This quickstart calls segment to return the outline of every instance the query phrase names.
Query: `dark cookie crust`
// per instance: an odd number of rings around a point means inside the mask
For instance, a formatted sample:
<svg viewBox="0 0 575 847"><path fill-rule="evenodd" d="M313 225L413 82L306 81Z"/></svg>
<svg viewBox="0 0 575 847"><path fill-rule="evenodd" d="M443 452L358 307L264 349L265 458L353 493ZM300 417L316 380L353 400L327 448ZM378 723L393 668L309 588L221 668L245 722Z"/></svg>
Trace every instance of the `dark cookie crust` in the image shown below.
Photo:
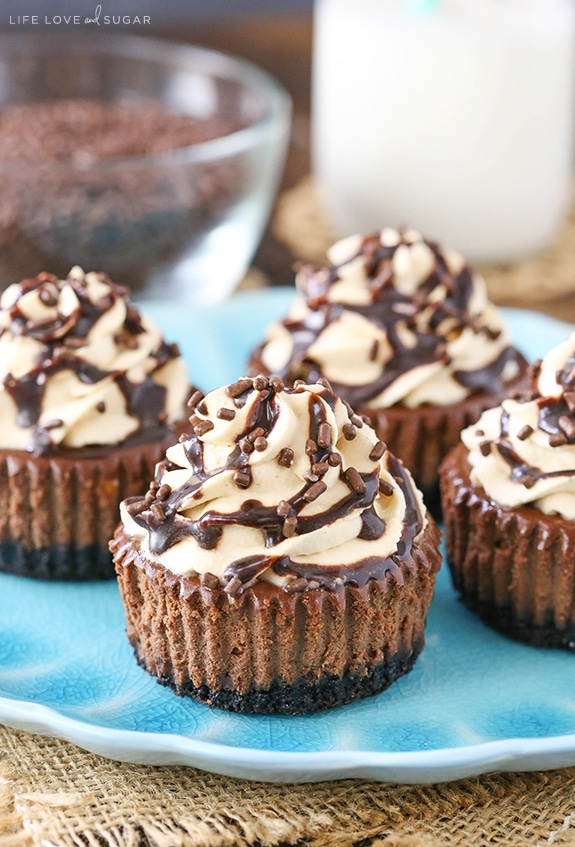
<svg viewBox="0 0 575 847"><path fill-rule="evenodd" d="M531 620L518 620L515 615L514 610L509 607L494 607L484 604L475 604L474 599L465 596L454 580L454 587L461 593L461 598L470 610L474 612L488 625L507 637L538 647L555 648L564 649L571 652L575 652L575 624L569 623L561 632L556 629L553 622L553 610L550 609L547 616L548 622L542 625L538 625Z"/></svg>
<svg viewBox="0 0 575 847"><path fill-rule="evenodd" d="M205 683L197 687L190 679L179 685L169 673L156 678L159 683L170 688L180 696L188 696L212 707L234 712L253 714L270 714L301 715L320 711L349 703L357 699L377 694L385 690L397 679L410 671L423 647L423 638L414 644L411 652L403 656L393 656L373 667L366 667L364 672L347 672L340 678L333 674L326 674L318 680L301 678L290 684L275 678L268 688L259 688L255 685L243 694L233 689L221 689L213 692ZM144 669L149 671L136 646L134 650L137 661Z"/></svg>
<svg viewBox="0 0 575 847"><path fill-rule="evenodd" d="M27 549L19 542L8 541L0 544L0 571L23 577L47 580L71 581L104 580L115 577L114 566L106 546L91 544L78 548L72 544L59 544L36 549Z"/></svg>

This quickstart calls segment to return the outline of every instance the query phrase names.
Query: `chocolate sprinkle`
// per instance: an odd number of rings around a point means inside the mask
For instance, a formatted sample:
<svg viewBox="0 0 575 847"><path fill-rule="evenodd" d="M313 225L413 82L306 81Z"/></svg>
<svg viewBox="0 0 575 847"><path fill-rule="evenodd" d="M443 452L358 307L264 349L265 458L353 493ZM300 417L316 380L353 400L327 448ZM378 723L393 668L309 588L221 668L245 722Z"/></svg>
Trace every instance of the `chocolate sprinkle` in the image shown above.
<svg viewBox="0 0 575 847"><path fill-rule="evenodd" d="M57 305L58 301L58 290L53 286L44 285L40 287L39 292L39 298L43 304L49 307L53 307Z"/></svg>
<svg viewBox="0 0 575 847"><path fill-rule="evenodd" d="M318 444L312 439L307 439L305 446L305 453L309 456L315 455L318 450Z"/></svg>
<svg viewBox="0 0 575 847"><path fill-rule="evenodd" d="M164 483L157 490L156 495L159 501L163 501L167 499L171 493L172 489L169 485Z"/></svg>
<svg viewBox="0 0 575 847"><path fill-rule="evenodd" d="M214 425L211 420L205 419L207 420L202 420L194 426L194 430L195 434L199 437L214 429Z"/></svg>
<svg viewBox="0 0 575 847"><path fill-rule="evenodd" d="M245 392L252 389L253 385L253 380L250 378L243 378L225 388L225 392L228 397L235 399Z"/></svg>
<svg viewBox="0 0 575 847"><path fill-rule="evenodd" d="M253 429L247 436L248 440L255 444L255 441L260 437L264 435L265 431L263 427L259 426Z"/></svg>
<svg viewBox="0 0 575 847"><path fill-rule="evenodd" d="M345 439L349 441L354 440L357 434L356 429L351 422L346 422L342 428L342 431Z"/></svg>
<svg viewBox="0 0 575 847"><path fill-rule="evenodd" d="M372 461L379 461L387 449L386 445L383 441L379 440L374 446L369 455L369 459Z"/></svg>
<svg viewBox="0 0 575 847"><path fill-rule="evenodd" d="M162 522L166 520L166 514L163 506L160 502L155 502L150 507L152 512L154 516L157 520Z"/></svg>
<svg viewBox="0 0 575 847"><path fill-rule="evenodd" d="M551 447L557 447L565 445L567 442L567 436L562 432L552 434L549 438L549 443Z"/></svg>
<svg viewBox="0 0 575 847"><path fill-rule="evenodd" d="M326 422L323 422L319 425L318 430L317 443L319 447L324 448L330 448L332 441L332 432L330 424Z"/></svg>
<svg viewBox="0 0 575 847"><path fill-rule="evenodd" d="M355 467L348 467L344 472L345 478L356 494L364 494L367 487L365 481Z"/></svg>
<svg viewBox="0 0 575 847"><path fill-rule="evenodd" d="M238 487L245 489L251 485L252 479L251 474L246 470L235 470L233 477L234 481Z"/></svg>
<svg viewBox="0 0 575 847"><path fill-rule="evenodd" d="M278 464L282 466L287 468L291 467L294 461L294 451L290 448L283 448L280 453L278 457Z"/></svg>
<svg viewBox="0 0 575 847"><path fill-rule="evenodd" d="M326 483L322 481L319 481L312 484L304 493L302 498L308 502L311 502L315 500L324 493L327 489Z"/></svg>
<svg viewBox="0 0 575 847"><path fill-rule="evenodd" d="M567 437L570 440L575 438L575 422L569 415L563 415L558 418L558 424L561 429Z"/></svg>
<svg viewBox="0 0 575 847"><path fill-rule="evenodd" d="M304 473L304 479L309 482L317 482L319 479L319 474L314 473L312 470L309 470Z"/></svg>
<svg viewBox="0 0 575 847"><path fill-rule="evenodd" d="M224 588L224 590L229 596L233 597L237 595L241 590L243 586L242 581L237 576L233 576Z"/></svg>
<svg viewBox="0 0 575 847"><path fill-rule="evenodd" d="M134 517L140 514L147 509L146 503L142 499L138 498L131 502L128 501L126 505L126 510L130 516Z"/></svg>
<svg viewBox="0 0 575 847"><path fill-rule="evenodd" d="M294 579L287 584L285 590L289 593L298 593L302 591L307 589L308 585L308 581L303 577L299 577Z"/></svg>
<svg viewBox="0 0 575 847"><path fill-rule="evenodd" d="M282 528L282 533L284 537L292 537L295 533L297 525L297 518L294 514L294 516L289 516L284 520Z"/></svg>
<svg viewBox="0 0 575 847"><path fill-rule="evenodd" d="M394 488L392 484L385 480L379 478L378 483L378 489L380 493L384 496L391 496L394 492Z"/></svg>
<svg viewBox="0 0 575 847"><path fill-rule="evenodd" d="M218 578L213 574L209 572L205 572L200 575L200 581L202 586L210 590L214 590L219 586L220 582Z"/></svg>
<svg viewBox="0 0 575 847"><path fill-rule="evenodd" d="M277 514L281 517L287 517L290 513L292 508L290 504L285 500L280 500L276 510Z"/></svg>

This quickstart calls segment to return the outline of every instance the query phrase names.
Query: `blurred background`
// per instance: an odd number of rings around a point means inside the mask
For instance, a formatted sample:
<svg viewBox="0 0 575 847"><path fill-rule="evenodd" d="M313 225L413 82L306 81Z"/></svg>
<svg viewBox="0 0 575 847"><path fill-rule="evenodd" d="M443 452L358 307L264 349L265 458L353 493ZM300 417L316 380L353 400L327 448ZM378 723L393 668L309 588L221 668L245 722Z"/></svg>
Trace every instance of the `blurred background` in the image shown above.
<svg viewBox="0 0 575 847"><path fill-rule="evenodd" d="M238 17L260 13L268 14L300 12L311 13L313 0L165 0L161 4L153 0L109 0L108 4L103 3L103 12L118 14L128 14L153 15L153 27L161 27L168 24L174 25L197 22L200 18L217 20L226 15ZM32 0L24 5L20 0L5 0L2 5L3 18L12 14L80 14L84 16L93 12L97 4L89 0Z"/></svg>
<svg viewBox="0 0 575 847"><path fill-rule="evenodd" d="M286 164L281 177L279 193L296 185L309 171L309 150L312 25L312 0L169 0L159 3L154 0L107 0L100 4L91 0L6 0L0 6L0 33L9 38L22 32L35 33L40 39L55 32L91 38L96 44L119 35L147 37L182 44L193 44L210 48L244 58L266 70L288 90L293 102L291 135ZM292 264L295 256L283 239L276 237L271 224L266 229L253 262L253 269L244 285L293 284ZM103 24L104 15L143 19L148 14L150 24L126 23ZM66 23L66 16L77 15L82 22L88 17L93 18L100 5L101 26ZM31 22L34 15L38 16L38 24Z"/></svg>
<svg viewBox="0 0 575 847"><path fill-rule="evenodd" d="M53 30L88 33L94 41L104 40L111 34L135 35L178 43L200 45L242 57L268 71L292 96L292 122L287 156L270 219L241 288L293 284L293 263L301 259L318 263L324 259L326 245L353 225L337 219L337 199L318 184L334 178L326 173L329 156L320 152L318 116L319 86L331 78L336 99L339 93L329 61L335 62L342 71L338 87L351 80L355 57L345 56L345 41L330 59L319 41L318 23L327 34L326 11L338 5L352 11L365 30L375 31L367 18L361 19L360 7L376 15L385 7L408 7L414 15L407 37L411 45L415 30L426 39L439 3L423 0L377 2L373 0L317 0L315 7L312 0L229 0L109 0L100 4L87 0L4 0L0 9L0 31L9 38L12 33L33 30L41 34ZM454 102L450 86L459 82L457 96L466 97L460 123L467 126L476 118L486 124L494 119L485 102L492 93L504 89L504 74L523 90L525 104L536 102L549 108L554 77L561 75L563 100L553 104L564 137L559 157L546 137L534 139L531 147L541 149L531 170L541 171L541 183L550 183L545 168L569 152L569 170L574 159L571 146L574 109L571 31L562 30L561 50L554 48L552 27L541 26L536 16L557 5L554 0L496 3L492 0L469 0L468 4L444 0L442 10L465 6L478 16L473 22L485 36L493 22L483 13L504 6L510 14L497 27L498 59L492 45L480 44L473 69L469 52L461 58L461 75L445 64L443 70L449 83L444 102ZM508 255L485 252L472 257L486 275L491 296L499 303L535 308L575 321L575 218L572 207L572 174L562 165L552 178L562 181L563 199L557 206L549 233L542 233L541 245L531 238L533 250L519 246ZM385 114L388 128L398 101L390 100L388 91L406 80L392 69L382 86L369 91L371 111ZM417 137L420 149L430 150L429 138L448 133L436 113L437 127L428 114L423 125L411 122L406 138ZM516 158L502 126L490 124L480 145L503 149L511 162ZM93 18L99 6L101 15L127 18L110 25L75 26L64 21L67 14ZM545 47L540 59L548 71L538 76L536 64L521 53L532 36ZM396 161L395 168L412 196L417 170ZM358 144L366 125L360 131L354 122L345 155L353 155L355 137L356 159L365 155ZM325 112L329 97L321 93L323 136L335 137L329 122L340 118ZM391 218L372 226L416 224L418 220L400 218L402 206L395 206ZM515 25L528 5L535 16L518 35ZM452 39L447 48L452 49L459 24L456 13L444 29ZM424 59L429 69L437 67L442 48L431 49ZM529 126L514 116L509 117L526 139L533 136ZM488 218L492 207L501 207L501 198L487 197L484 204ZM463 163L472 175L478 161L469 158ZM362 51L374 62L374 41ZM529 202L521 201L523 207L542 205L531 194ZM321 48L323 72L321 83L317 64ZM387 140L385 122L375 129ZM483 93L475 83L483 76L486 80ZM39 23L24 20L24 16L39 15ZM423 232L429 237L443 236L427 228ZM538 116L532 108L528 117L535 122ZM428 76L423 63L419 81ZM551 127L549 116L538 122ZM394 33L395 44L406 34ZM383 43L380 58L390 51ZM134 22L149 15L149 23ZM498 113L505 120L505 104ZM419 108L414 103L409 120ZM342 170L337 158L332 168ZM433 163L427 166L427 173L434 171ZM313 49L317 65L313 72ZM493 231L502 229L495 221Z"/></svg>

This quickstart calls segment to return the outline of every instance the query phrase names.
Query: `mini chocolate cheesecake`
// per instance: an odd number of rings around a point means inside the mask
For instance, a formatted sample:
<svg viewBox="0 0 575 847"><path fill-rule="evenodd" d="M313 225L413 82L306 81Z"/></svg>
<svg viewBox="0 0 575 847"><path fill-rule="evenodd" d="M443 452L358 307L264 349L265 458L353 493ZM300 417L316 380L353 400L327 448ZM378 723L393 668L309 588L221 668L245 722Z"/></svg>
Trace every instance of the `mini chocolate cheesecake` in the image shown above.
<svg viewBox="0 0 575 847"><path fill-rule="evenodd" d="M441 486L445 523L447 558L455 587L466 604L488 624L509 636L535 645L575 650L575 334L552 351L534 368L532 390L519 400L507 399L498 407L485 412L477 422L462 433L462 443L446 458L441 469Z"/></svg>
<svg viewBox="0 0 575 847"><path fill-rule="evenodd" d="M298 271L296 282L302 293L285 320L270 325L266 341L253 352L248 369L251 374L278 374L287 385L300 378L312 383L325 376L336 392L367 420L395 454L406 463L432 512L439 513L438 467L443 458L458 441L461 429L477 420L482 411L525 386L527 362L510 343L503 321L487 295L483 279L465 264L460 255L425 239L417 232L387 230L365 237L355 236L336 243L328 252L329 266L315 271L306 265Z"/></svg>
<svg viewBox="0 0 575 847"><path fill-rule="evenodd" d="M382 691L411 668L424 644L424 624L440 562L438 529L426 509L409 473L377 437L325 384L285 389L280 378L257 377L193 398L192 432L168 449L146 496L128 498L122 505L122 521L111 544L126 612L128 636L140 665L177 693L235 712L298 714L317 711Z"/></svg>
<svg viewBox="0 0 575 847"><path fill-rule="evenodd" d="M105 274L88 273L74 267L65 281L45 273L7 288L0 301L0 416L3 422L0 440L0 571L46 579L101 579L115 576L107 544L117 521L121 499L145 490L155 465L181 428L189 387L185 365L176 346L165 343L156 327L129 302L127 290L113 283Z"/></svg>

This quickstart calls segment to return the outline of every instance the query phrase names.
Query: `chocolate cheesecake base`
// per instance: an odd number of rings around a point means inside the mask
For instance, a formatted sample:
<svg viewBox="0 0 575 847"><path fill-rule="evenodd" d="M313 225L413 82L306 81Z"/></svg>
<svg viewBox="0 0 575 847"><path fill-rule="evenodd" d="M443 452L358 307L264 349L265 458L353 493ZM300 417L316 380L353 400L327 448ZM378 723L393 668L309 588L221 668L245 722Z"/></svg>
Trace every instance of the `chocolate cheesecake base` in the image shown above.
<svg viewBox="0 0 575 847"><path fill-rule="evenodd" d="M372 578L361 587L348 582L333 589L322 586L292 593L261 579L232 598L218 585L211 589L196 575L177 576L146 558L137 541L119 527L111 544L127 619L127 634L140 664L161 683L170 686L175 692L223 709L254 713L302 714L328 708L383 691L399 676L410 670L424 643L424 625L441 559L438 549L439 531L431 519L424 533L413 543L411 560L398 562L398 567L380 579Z"/></svg>
<svg viewBox="0 0 575 847"><path fill-rule="evenodd" d="M28 577L52 580L96 580L114 578L115 572L108 545L119 519L119 504L122 499L145 491L154 475L155 466L175 438L172 430L169 435L160 441L138 444L127 447L101 448L89 451L71 450L48 456L35 456L24 451L0 450L0 571Z"/></svg>
<svg viewBox="0 0 575 847"><path fill-rule="evenodd" d="M489 625L507 636L537 646L553 647L575 651L575 523L557 515L547 515L530 505L507 510L490 500L483 488L471 484L467 449L461 445L447 457L441 468L441 488L445 528L447 559L454 586L467 606Z"/></svg>

